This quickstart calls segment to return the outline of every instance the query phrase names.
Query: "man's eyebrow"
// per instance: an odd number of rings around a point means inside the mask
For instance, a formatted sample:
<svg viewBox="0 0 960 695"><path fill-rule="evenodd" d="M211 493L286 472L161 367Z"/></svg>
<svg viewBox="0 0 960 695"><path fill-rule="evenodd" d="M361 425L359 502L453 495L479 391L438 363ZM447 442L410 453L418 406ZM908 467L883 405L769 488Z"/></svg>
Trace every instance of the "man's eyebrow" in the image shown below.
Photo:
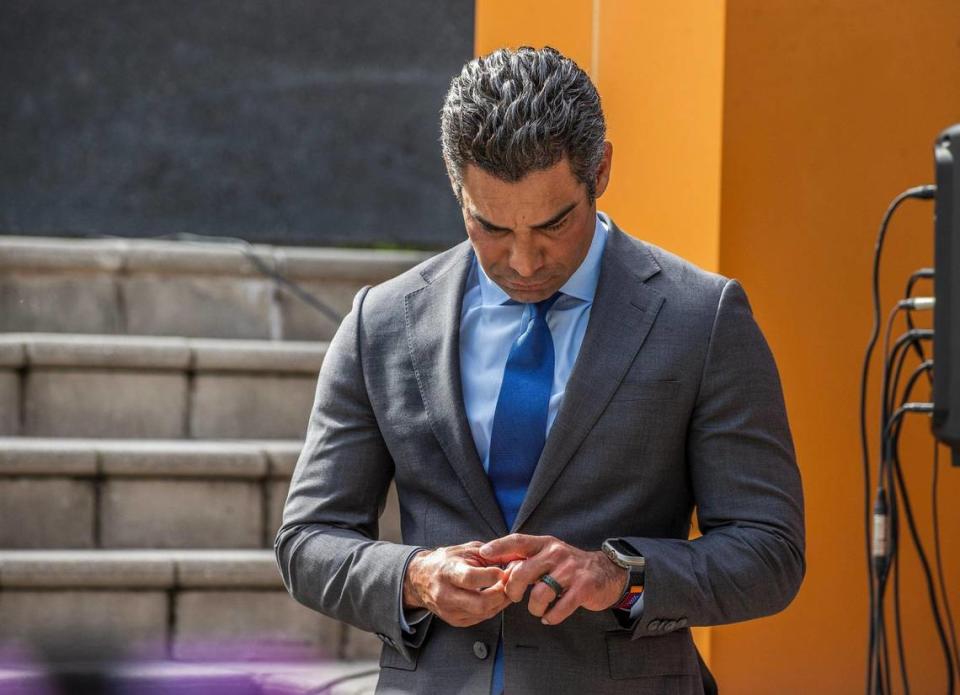
<svg viewBox="0 0 960 695"><path fill-rule="evenodd" d="M488 221L476 212L470 209L470 215L477 221L487 228L487 229L501 231L513 231L509 228L503 227L494 224Z"/></svg>
<svg viewBox="0 0 960 695"><path fill-rule="evenodd" d="M532 225L532 229L541 229L553 226L560 221L576 207L578 203L574 202L569 204L559 212L548 220L539 224Z"/></svg>
<svg viewBox="0 0 960 695"><path fill-rule="evenodd" d="M546 221L538 224L530 226L534 229L542 229L553 226L561 220L579 204L575 202L568 205L559 212ZM470 210L470 215L488 229L500 231L512 231L512 229L494 224L486 220L473 210Z"/></svg>

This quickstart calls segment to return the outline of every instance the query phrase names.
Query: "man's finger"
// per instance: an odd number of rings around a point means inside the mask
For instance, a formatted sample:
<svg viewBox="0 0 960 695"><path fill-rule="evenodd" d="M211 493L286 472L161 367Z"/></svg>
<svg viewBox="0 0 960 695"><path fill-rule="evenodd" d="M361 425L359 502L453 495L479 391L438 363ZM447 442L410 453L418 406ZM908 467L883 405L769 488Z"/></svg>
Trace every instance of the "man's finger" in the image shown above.
<svg viewBox="0 0 960 695"><path fill-rule="evenodd" d="M533 615L537 617L544 615L553 601L557 600L557 596L553 589L544 583L538 582L533 585L530 591L528 603L528 611Z"/></svg>
<svg viewBox="0 0 960 695"><path fill-rule="evenodd" d="M503 570L497 566L481 567L472 566L465 563L457 563L455 567L450 573L450 580L454 585L464 589L471 589L476 590L488 588L505 578Z"/></svg>
<svg viewBox="0 0 960 695"><path fill-rule="evenodd" d="M544 624L553 625L559 624L568 618L580 605L575 593L567 592L554 603L542 616L541 620Z"/></svg>
<svg viewBox="0 0 960 695"><path fill-rule="evenodd" d="M474 621L486 619L500 612L509 602L503 595L501 591L492 589L481 591L468 590L452 587L443 597L437 607L441 618L447 616L461 618L468 618Z"/></svg>
<svg viewBox="0 0 960 695"><path fill-rule="evenodd" d="M507 563L504 567L504 569L508 576L512 572L513 568L521 564L523 560L516 559L518 560L512 560Z"/></svg>
<svg viewBox="0 0 960 695"><path fill-rule="evenodd" d="M479 552L486 560L496 562L508 562L513 560L526 558L535 555L550 537L534 536L523 534L511 534L504 537L487 542L479 548Z"/></svg>
<svg viewBox="0 0 960 695"><path fill-rule="evenodd" d="M528 586L537 582L543 574L548 573L554 568L550 561L546 557L538 556L524 561L513 567L503 589L514 602L522 600Z"/></svg>
<svg viewBox="0 0 960 695"><path fill-rule="evenodd" d="M478 592L483 602L483 611L484 617L491 617L506 608L512 602L503 594L502 587L496 586Z"/></svg>

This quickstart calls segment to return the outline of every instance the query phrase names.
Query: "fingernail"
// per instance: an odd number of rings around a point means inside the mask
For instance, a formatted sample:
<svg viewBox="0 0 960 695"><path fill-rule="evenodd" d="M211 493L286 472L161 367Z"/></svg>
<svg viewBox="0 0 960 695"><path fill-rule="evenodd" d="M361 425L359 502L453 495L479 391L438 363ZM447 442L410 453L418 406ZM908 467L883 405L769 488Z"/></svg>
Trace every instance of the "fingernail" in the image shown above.
<svg viewBox="0 0 960 695"><path fill-rule="evenodd" d="M548 620L546 618L542 618L541 620L542 624L547 625L549 625L550 624Z"/></svg>

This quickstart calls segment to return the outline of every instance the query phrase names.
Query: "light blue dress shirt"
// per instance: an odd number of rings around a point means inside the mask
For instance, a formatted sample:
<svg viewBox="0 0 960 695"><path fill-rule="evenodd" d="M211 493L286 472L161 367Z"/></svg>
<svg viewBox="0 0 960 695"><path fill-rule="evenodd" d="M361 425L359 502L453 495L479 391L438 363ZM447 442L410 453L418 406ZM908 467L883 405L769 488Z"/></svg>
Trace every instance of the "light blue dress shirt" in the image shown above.
<svg viewBox="0 0 960 695"><path fill-rule="evenodd" d="M477 452L486 472L489 467L489 451L494 416L504 371L511 347L533 317L533 305L513 301L506 292L489 278L475 257L467 279L461 311L460 334L460 369L465 411ZM607 222L598 214L592 241L586 256L577 269L560 288L562 295L553 306L546 319L553 339L555 352L555 370L548 411L547 426L548 435L562 402L566 385L577 358L587 327L601 269L601 262L608 233ZM427 611L420 609L405 616L401 609L401 627L408 633L414 633L412 626L427 617ZM639 617L643 602L642 596L631 609L631 618Z"/></svg>
<svg viewBox="0 0 960 695"><path fill-rule="evenodd" d="M516 302L485 273L475 258L466 285L461 313L460 336L460 370L465 410L478 455L486 472L489 467L489 452L493 421L505 367L513 343L523 333L534 314L534 305ZM561 294L546 318L554 342L555 370L547 417L547 434L551 429L565 392L565 387L579 352L586 330L600 272L602 256L607 234L606 226L598 215L592 242L585 258L560 289Z"/></svg>

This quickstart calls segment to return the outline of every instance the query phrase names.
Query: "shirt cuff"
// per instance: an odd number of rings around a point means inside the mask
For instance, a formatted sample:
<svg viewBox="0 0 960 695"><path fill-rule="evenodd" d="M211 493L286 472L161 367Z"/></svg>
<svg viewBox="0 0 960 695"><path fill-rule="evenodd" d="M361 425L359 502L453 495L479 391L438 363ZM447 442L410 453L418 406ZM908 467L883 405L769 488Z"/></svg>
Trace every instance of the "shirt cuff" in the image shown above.
<svg viewBox="0 0 960 695"><path fill-rule="evenodd" d="M643 612L645 595L641 592L635 603L631 607L629 611L617 608L611 608L618 622L623 628L632 629L637 623ZM624 594L628 589L630 585L630 575L628 573L623 590L620 594Z"/></svg>
<svg viewBox="0 0 960 695"><path fill-rule="evenodd" d="M424 608L410 609L405 609L403 605L403 583L406 577L407 568L414 555L421 550L430 550L427 548L418 547L408 555L403 567L399 591L399 622L402 630L408 634L413 634L417 631L414 626L426 619L430 614L428 610Z"/></svg>
<svg viewBox="0 0 960 695"><path fill-rule="evenodd" d="M645 594L641 593L635 604L631 608L629 613L629 617L631 621L637 621L641 616L643 611Z"/></svg>

